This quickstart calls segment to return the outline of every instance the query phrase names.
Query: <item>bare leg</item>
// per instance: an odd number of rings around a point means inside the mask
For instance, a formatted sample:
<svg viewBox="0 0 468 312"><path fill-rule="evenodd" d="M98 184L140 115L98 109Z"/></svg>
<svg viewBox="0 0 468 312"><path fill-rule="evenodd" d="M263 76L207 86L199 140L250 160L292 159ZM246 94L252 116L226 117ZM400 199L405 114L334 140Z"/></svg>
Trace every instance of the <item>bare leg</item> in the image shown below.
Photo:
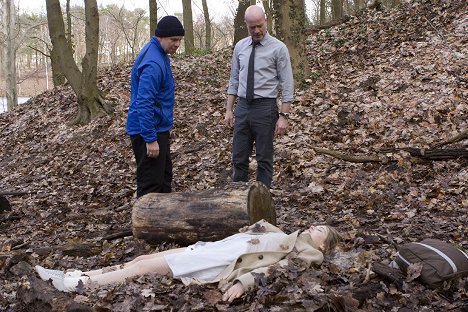
<svg viewBox="0 0 468 312"><path fill-rule="evenodd" d="M140 256L125 264L86 272L82 273L89 276L91 281L96 282L102 285L117 282L122 282L127 278L153 272L159 274L172 276L172 273L163 255L182 252L187 248L180 248L152 254Z"/></svg>
<svg viewBox="0 0 468 312"><path fill-rule="evenodd" d="M100 269L93 270L85 272L83 272L83 274L91 277L92 276L98 275L109 272L123 269L136 263L140 261L145 260L161 257L168 254L181 252L185 250L187 248L175 248L177 249L172 249L147 255L143 255L139 256L132 260L126 263L118 265L111 266Z"/></svg>

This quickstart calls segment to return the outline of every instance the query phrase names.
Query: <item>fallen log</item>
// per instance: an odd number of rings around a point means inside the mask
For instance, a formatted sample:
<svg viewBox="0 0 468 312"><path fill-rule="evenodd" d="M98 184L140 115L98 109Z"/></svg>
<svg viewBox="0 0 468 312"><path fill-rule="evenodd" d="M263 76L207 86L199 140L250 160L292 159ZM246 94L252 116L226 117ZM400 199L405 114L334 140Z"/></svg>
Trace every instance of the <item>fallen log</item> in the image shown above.
<svg viewBox="0 0 468 312"><path fill-rule="evenodd" d="M173 242L185 246L200 241L212 241L219 240L238 232L239 228L254 223L260 219L264 219L273 224L277 222L272 198L268 189L261 182L255 182L250 187L245 183L235 183L224 189L214 189L197 192L164 193L151 193L141 197L135 203L132 210L132 225L134 238L143 239L150 243Z"/></svg>

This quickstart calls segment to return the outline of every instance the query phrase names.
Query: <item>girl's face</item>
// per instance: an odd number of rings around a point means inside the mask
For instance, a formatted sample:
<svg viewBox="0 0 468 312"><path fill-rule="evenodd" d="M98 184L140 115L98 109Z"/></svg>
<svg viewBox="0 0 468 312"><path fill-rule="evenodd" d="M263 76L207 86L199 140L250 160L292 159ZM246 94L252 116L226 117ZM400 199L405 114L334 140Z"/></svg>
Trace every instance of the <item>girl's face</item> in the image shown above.
<svg viewBox="0 0 468 312"><path fill-rule="evenodd" d="M312 226L308 229L303 232L308 233L309 233L312 239L320 248L324 248L324 244L327 237L329 233L329 230L327 226L321 225L319 226Z"/></svg>

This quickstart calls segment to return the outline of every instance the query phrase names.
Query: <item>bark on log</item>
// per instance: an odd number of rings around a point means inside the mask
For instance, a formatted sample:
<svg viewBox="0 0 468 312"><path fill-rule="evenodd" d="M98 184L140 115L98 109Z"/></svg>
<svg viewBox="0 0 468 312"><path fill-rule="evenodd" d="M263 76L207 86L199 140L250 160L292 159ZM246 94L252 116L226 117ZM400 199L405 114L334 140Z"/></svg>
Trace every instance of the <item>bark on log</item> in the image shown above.
<svg viewBox="0 0 468 312"><path fill-rule="evenodd" d="M272 198L268 189L261 182L256 182L249 187L247 183L234 183L226 189L214 189L191 193L187 192L181 193L151 193L139 198L133 207L132 214L133 234L135 238L143 239L150 243L173 242L185 246L200 241L216 241L238 232L239 228L253 223L263 218L273 224L277 222Z"/></svg>

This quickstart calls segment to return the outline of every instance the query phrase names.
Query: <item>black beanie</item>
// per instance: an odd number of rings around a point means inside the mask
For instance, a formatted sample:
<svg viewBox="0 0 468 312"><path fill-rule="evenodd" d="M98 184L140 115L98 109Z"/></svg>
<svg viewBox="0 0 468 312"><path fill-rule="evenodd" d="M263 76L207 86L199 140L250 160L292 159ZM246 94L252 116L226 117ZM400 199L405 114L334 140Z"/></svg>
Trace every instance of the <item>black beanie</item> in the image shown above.
<svg viewBox="0 0 468 312"><path fill-rule="evenodd" d="M178 18L174 16L165 16L158 22L157 27L155 31L155 36L160 37L184 36L185 33L182 25Z"/></svg>

